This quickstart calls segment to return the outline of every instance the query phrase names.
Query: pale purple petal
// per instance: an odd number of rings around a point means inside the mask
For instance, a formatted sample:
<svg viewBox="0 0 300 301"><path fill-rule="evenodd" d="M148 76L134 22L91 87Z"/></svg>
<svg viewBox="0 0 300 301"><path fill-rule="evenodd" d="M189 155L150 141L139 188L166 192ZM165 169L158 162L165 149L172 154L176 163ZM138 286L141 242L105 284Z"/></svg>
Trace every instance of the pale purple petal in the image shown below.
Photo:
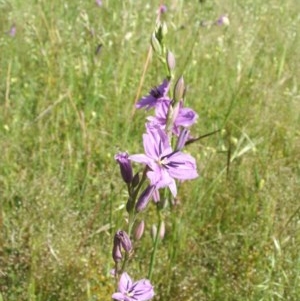
<svg viewBox="0 0 300 301"><path fill-rule="evenodd" d="M145 153L146 155L155 160L157 160L160 154L159 143L158 139L155 139L155 136L153 135L153 131L149 131L147 134L143 134L143 142Z"/></svg>
<svg viewBox="0 0 300 301"><path fill-rule="evenodd" d="M153 194L153 201L156 203L160 201L160 195L158 189L156 189Z"/></svg>
<svg viewBox="0 0 300 301"><path fill-rule="evenodd" d="M148 171L147 173L147 177L149 178L151 185L155 185L157 188L157 189L161 188L161 185L157 185L159 184L162 178L162 170L159 166L155 165L152 170ZM165 187L169 184L167 183L168 184L163 187Z"/></svg>
<svg viewBox="0 0 300 301"><path fill-rule="evenodd" d="M102 0L97 0L95 1L96 5L98 5L100 8L102 5Z"/></svg>
<svg viewBox="0 0 300 301"><path fill-rule="evenodd" d="M132 283L132 281L130 277L129 277L127 273L123 273L121 276L119 284L119 292L114 293L112 296L113 299L121 301L146 301L150 299L154 296L154 292L153 287L150 282L149 280L145 279L140 280L134 283Z"/></svg>
<svg viewBox="0 0 300 301"><path fill-rule="evenodd" d="M156 166L153 171L151 171L147 172L147 176L149 179L152 185L155 185L157 189L168 187L169 187L173 195L176 196L177 192L176 184L175 180L171 177L167 170L158 166Z"/></svg>
<svg viewBox="0 0 300 301"><path fill-rule="evenodd" d="M132 288L134 292L134 300L146 301L152 298L153 298L154 294L153 286L151 284L149 280L143 279L138 281L133 284Z"/></svg>
<svg viewBox="0 0 300 301"><path fill-rule="evenodd" d="M174 179L172 179L172 182L168 185L170 186L168 186L173 196L176 197L177 195L177 187L176 183Z"/></svg>
<svg viewBox="0 0 300 301"><path fill-rule="evenodd" d="M183 128L180 133L178 138L175 150L177 151L181 151L184 148L185 144L187 141L190 135L190 131L186 128Z"/></svg>
<svg viewBox="0 0 300 301"><path fill-rule="evenodd" d="M171 177L181 180L184 180L193 179L199 176L198 175L196 168L196 164L195 159L191 156L190 155L179 152L172 155L168 171Z"/></svg>
<svg viewBox="0 0 300 301"><path fill-rule="evenodd" d="M125 272L123 273L122 273L119 283L118 288L121 293L124 294L129 290L133 283L132 280L129 275Z"/></svg>
<svg viewBox="0 0 300 301"><path fill-rule="evenodd" d="M137 201L135 206L136 212L140 212L144 210L148 204L156 188L155 186L149 185L148 186L141 194Z"/></svg>
<svg viewBox="0 0 300 301"><path fill-rule="evenodd" d="M154 136L156 141L160 140L162 144L161 147L161 154L167 150L173 151L170 145L169 139L166 133L159 127L156 128L156 129L152 131L152 135Z"/></svg>
<svg viewBox="0 0 300 301"><path fill-rule="evenodd" d="M181 108L179 111L179 112L175 121L176 126L182 126L186 127L190 126L195 123L198 117L198 116L195 111L189 108Z"/></svg>
<svg viewBox="0 0 300 301"><path fill-rule="evenodd" d="M117 293L113 293L112 298L112 299L122 301L124 301L126 297L123 293L119 292L115 292Z"/></svg>
<svg viewBox="0 0 300 301"><path fill-rule="evenodd" d="M128 158L129 160L140 163L151 166L153 162L153 160L144 154L137 154L135 155L130 155Z"/></svg>

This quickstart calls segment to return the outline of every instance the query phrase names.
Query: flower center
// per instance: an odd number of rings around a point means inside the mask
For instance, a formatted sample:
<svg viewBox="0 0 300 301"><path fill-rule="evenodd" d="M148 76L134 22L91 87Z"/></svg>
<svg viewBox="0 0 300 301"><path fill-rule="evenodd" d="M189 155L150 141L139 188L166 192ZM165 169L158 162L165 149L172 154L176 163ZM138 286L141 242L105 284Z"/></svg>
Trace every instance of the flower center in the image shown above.
<svg viewBox="0 0 300 301"><path fill-rule="evenodd" d="M134 292L132 291L133 292L127 291L126 294L129 298L130 297L134 296Z"/></svg>
<svg viewBox="0 0 300 301"><path fill-rule="evenodd" d="M159 166L160 166L164 167L168 162L167 163L167 158L165 157L161 157L163 158L159 158L157 162Z"/></svg>
<svg viewBox="0 0 300 301"><path fill-rule="evenodd" d="M152 89L150 93L152 96L158 99L158 98L162 97L162 95L157 87L156 87Z"/></svg>

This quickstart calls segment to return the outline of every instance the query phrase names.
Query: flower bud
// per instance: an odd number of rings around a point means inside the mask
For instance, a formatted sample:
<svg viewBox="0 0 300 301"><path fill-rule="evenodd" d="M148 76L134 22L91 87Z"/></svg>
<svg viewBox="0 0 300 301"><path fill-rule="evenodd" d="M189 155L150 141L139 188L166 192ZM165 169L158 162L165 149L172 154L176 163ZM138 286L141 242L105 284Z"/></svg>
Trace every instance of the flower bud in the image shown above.
<svg viewBox="0 0 300 301"><path fill-rule="evenodd" d="M177 141L177 144L175 149L178 151L181 151L184 147L187 140L188 140L190 131L186 128L183 128L181 131Z"/></svg>
<svg viewBox="0 0 300 301"><path fill-rule="evenodd" d="M157 21L155 28L154 34L161 47L163 47L163 40L165 36L166 35L168 30L167 31L167 26L165 22L163 22Z"/></svg>
<svg viewBox="0 0 300 301"><path fill-rule="evenodd" d="M119 239L120 243L124 250L128 253L132 250L132 244L130 239L128 235L125 231L120 230L116 233L115 237L117 237Z"/></svg>
<svg viewBox="0 0 300 301"><path fill-rule="evenodd" d="M181 77L177 80L174 90L174 98L175 102L179 102L179 101L184 98L183 97L185 92L185 88L183 76L179 76Z"/></svg>
<svg viewBox="0 0 300 301"><path fill-rule="evenodd" d="M172 71L175 69L176 63L174 54L170 51L167 51L167 58L166 56L167 66L170 74L172 74Z"/></svg>
<svg viewBox="0 0 300 301"><path fill-rule="evenodd" d="M160 239L163 239L165 235L165 225L164 221L161 221L160 229L159 234Z"/></svg>
<svg viewBox="0 0 300 301"><path fill-rule="evenodd" d="M120 171L123 179L125 183L131 183L131 182L133 178L133 173L131 163L129 159L128 160L128 155L125 151L124 153L117 153L119 154L115 155L115 159L119 165L120 167Z"/></svg>
<svg viewBox="0 0 300 301"><path fill-rule="evenodd" d="M130 213L133 211L134 205L134 201L130 195L126 204L126 210L129 214Z"/></svg>
<svg viewBox="0 0 300 301"><path fill-rule="evenodd" d="M132 180L132 186L133 188L137 186L139 183L139 179L140 181L139 177L139 173L137 172L134 176Z"/></svg>
<svg viewBox="0 0 300 301"><path fill-rule="evenodd" d="M166 35L168 31L167 25L166 22L162 22L161 27L161 29L162 37L166 36Z"/></svg>
<svg viewBox="0 0 300 301"><path fill-rule="evenodd" d="M159 15L163 14L167 12L167 6L162 4L159 6L159 8L157 12Z"/></svg>
<svg viewBox="0 0 300 301"><path fill-rule="evenodd" d="M114 237L113 247L112 254L113 259L116 263L122 260L121 246L120 243L119 239L116 234Z"/></svg>
<svg viewBox="0 0 300 301"><path fill-rule="evenodd" d="M155 241L157 233L157 229L156 225L152 225L151 230L151 236L153 241Z"/></svg>
<svg viewBox="0 0 300 301"><path fill-rule="evenodd" d="M155 188L155 186L153 185L149 185L142 193L139 198L136 204L135 208L137 212L140 212L144 210L149 202L154 192Z"/></svg>
<svg viewBox="0 0 300 301"><path fill-rule="evenodd" d="M217 25L222 26L222 25L224 26L228 26L230 25L230 21L227 15L224 15L220 16L218 20L216 22Z"/></svg>
<svg viewBox="0 0 300 301"><path fill-rule="evenodd" d="M137 226L135 229L134 234L135 241L136 240L140 240L144 232L145 226L144 220L142 220Z"/></svg>
<svg viewBox="0 0 300 301"><path fill-rule="evenodd" d="M153 33L151 37L151 44L154 51L155 52L156 52L160 55L162 53L162 49L159 41L154 33Z"/></svg>

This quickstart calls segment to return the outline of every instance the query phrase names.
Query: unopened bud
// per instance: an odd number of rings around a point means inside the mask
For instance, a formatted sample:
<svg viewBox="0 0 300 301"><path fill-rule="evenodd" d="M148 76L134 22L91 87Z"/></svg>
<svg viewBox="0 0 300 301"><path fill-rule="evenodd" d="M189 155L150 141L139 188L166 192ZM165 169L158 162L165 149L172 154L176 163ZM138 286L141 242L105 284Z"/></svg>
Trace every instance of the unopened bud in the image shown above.
<svg viewBox="0 0 300 301"><path fill-rule="evenodd" d="M135 241L136 240L140 240L144 232L145 226L144 220L142 220L137 226L135 229L134 234Z"/></svg>
<svg viewBox="0 0 300 301"><path fill-rule="evenodd" d="M132 250L132 244L130 239L128 235L125 231L124 231L121 230L116 233L116 237L119 239L120 243L124 250L128 253Z"/></svg>
<svg viewBox="0 0 300 301"><path fill-rule="evenodd" d="M183 97L185 92L185 88L183 76L179 76L181 77L177 80L174 90L174 98L175 102L179 102L179 101L184 98Z"/></svg>
<svg viewBox="0 0 300 301"><path fill-rule="evenodd" d="M161 221L159 235L160 239L163 239L165 235L165 225L164 221Z"/></svg>
<svg viewBox="0 0 300 301"><path fill-rule="evenodd" d="M177 141L177 144L175 149L178 151L180 151L184 148L185 144L187 141L188 140L190 131L186 128L183 128L181 131Z"/></svg>
<svg viewBox="0 0 300 301"><path fill-rule="evenodd" d="M218 20L216 22L217 25L222 26L222 25L226 26L230 25L230 21L227 15L223 15L221 16L220 16Z"/></svg>
<svg viewBox="0 0 300 301"><path fill-rule="evenodd" d="M129 214L130 213L133 211L134 205L134 201L130 195L126 204L126 210Z"/></svg>
<svg viewBox="0 0 300 301"><path fill-rule="evenodd" d="M166 22L162 22L161 27L161 29L162 37L166 36L166 35L168 31L167 25Z"/></svg>
<svg viewBox="0 0 300 301"><path fill-rule="evenodd" d="M151 236L153 241L155 241L157 233L157 229L156 225L152 225L151 230Z"/></svg>
<svg viewBox="0 0 300 301"><path fill-rule="evenodd" d="M133 175L131 163L129 159L128 160L128 155L125 151L124 153L117 153L119 154L115 155L115 159L119 165L120 167L120 169L121 175L125 183L129 183L132 181L133 177Z"/></svg>
<svg viewBox="0 0 300 301"><path fill-rule="evenodd" d="M155 186L153 185L149 185L142 193L139 198L136 204L135 208L137 212L140 212L144 210L149 202L152 196L155 189Z"/></svg>
<svg viewBox="0 0 300 301"><path fill-rule="evenodd" d="M162 240L164 238L165 234L165 225L164 221L161 221L160 227L158 235L159 235L158 238ZM156 225L152 225L151 230L151 236L153 240L154 241L155 241L157 236L157 229Z"/></svg>
<svg viewBox="0 0 300 301"><path fill-rule="evenodd" d="M114 241L113 246L112 255L113 259L116 263L122 260L121 246L120 241L117 236L117 233L114 237Z"/></svg>
<svg viewBox="0 0 300 301"><path fill-rule="evenodd" d="M167 8L166 5L162 5L164 4L160 5L158 11L156 12L160 15L163 14L167 12Z"/></svg>
<svg viewBox="0 0 300 301"><path fill-rule="evenodd" d="M163 44L163 40L165 36L166 35L168 30L167 31L167 26L165 22L158 21L156 24L154 34L160 45L161 47Z"/></svg>
<svg viewBox="0 0 300 301"><path fill-rule="evenodd" d="M231 136L230 139L231 144L235 146L238 144L238 139L235 137Z"/></svg>
<svg viewBox="0 0 300 301"><path fill-rule="evenodd" d="M151 44L154 51L155 52L156 52L160 55L162 53L162 49L159 41L154 33L153 33L151 37Z"/></svg>
<svg viewBox="0 0 300 301"><path fill-rule="evenodd" d="M140 181L139 177L139 173L137 172L134 176L132 180L132 187L136 187L139 183L139 179Z"/></svg>
<svg viewBox="0 0 300 301"><path fill-rule="evenodd" d="M172 71L175 69L176 63L174 54L170 51L167 51L167 55L166 59L168 68L170 74L172 74Z"/></svg>

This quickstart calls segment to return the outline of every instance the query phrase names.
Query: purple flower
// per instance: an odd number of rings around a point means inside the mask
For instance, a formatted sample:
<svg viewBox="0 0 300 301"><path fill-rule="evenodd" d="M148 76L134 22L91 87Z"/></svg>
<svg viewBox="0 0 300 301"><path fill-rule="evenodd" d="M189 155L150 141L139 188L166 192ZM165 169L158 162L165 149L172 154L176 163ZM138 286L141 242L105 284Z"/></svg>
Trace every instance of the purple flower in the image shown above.
<svg viewBox="0 0 300 301"><path fill-rule="evenodd" d="M230 23L229 19L227 15L221 15L217 21L216 22L215 21L216 25L223 26L221 25L228 26Z"/></svg>
<svg viewBox="0 0 300 301"><path fill-rule="evenodd" d="M131 165L131 163L128 158L128 154L125 152L123 153L117 153L119 154L115 155L115 159L118 163L120 167L120 171L123 179L125 183L129 183L132 181L133 177L133 173Z"/></svg>
<svg viewBox="0 0 300 301"><path fill-rule="evenodd" d="M116 234L115 236L119 239L121 245L126 252L130 252L132 249L132 244L130 239L128 235L125 231L119 230Z"/></svg>
<svg viewBox="0 0 300 301"><path fill-rule="evenodd" d="M10 35L11 37L15 37L16 33L16 26L17 25L13 24L8 32L7 31L8 35Z"/></svg>
<svg viewBox="0 0 300 301"><path fill-rule="evenodd" d="M139 198L136 204L135 208L137 212L140 212L144 210L148 204L156 188L155 186L151 185L149 185L142 193Z"/></svg>
<svg viewBox="0 0 300 301"><path fill-rule="evenodd" d="M111 297L115 300L124 301L145 301L149 300L154 297L154 292L153 287L148 279L144 279L134 282L133 282L129 275L125 272L121 275L121 276L118 287L119 292L114 293Z"/></svg>
<svg viewBox="0 0 300 301"><path fill-rule="evenodd" d="M197 121L198 115L195 111L189 108L183 108L183 102L181 101L180 100L179 105L175 110L174 108L173 117L173 133L178 136L180 132L179 126L180 128L180 126L187 127L188 127L192 125ZM155 111L155 116L151 116L146 119L149 121L149 127L154 127L158 125L160 128L165 129L165 128L167 121L168 111L171 104L170 100L169 102L166 101L159 104L157 104Z"/></svg>
<svg viewBox="0 0 300 301"><path fill-rule="evenodd" d="M167 6L162 4L161 6L160 4L158 11L157 12L158 14L162 14L166 13L167 9Z"/></svg>
<svg viewBox="0 0 300 301"><path fill-rule="evenodd" d="M183 128L181 131L177 141L176 148L174 149L178 150L182 150L184 148L185 144L187 141L189 137L190 133L188 129L187 128Z"/></svg>
<svg viewBox="0 0 300 301"><path fill-rule="evenodd" d="M102 0L96 0L95 2L97 6L101 7L102 5Z"/></svg>
<svg viewBox="0 0 300 301"><path fill-rule="evenodd" d="M125 231L120 230L118 231L117 231L114 237L113 248L112 252L112 256L115 262L118 262L122 260L122 254L121 250L122 248L126 251L124 252L130 253L132 249L132 244L130 239L128 235Z"/></svg>
<svg viewBox="0 0 300 301"><path fill-rule="evenodd" d="M112 255L113 259L116 263L122 260L123 256L122 255L121 248L121 244L119 239L116 234L114 237L114 241L113 246Z"/></svg>
<svg viewBox="0 0 300 301"><path fill-rule="evenodd" d="M193 110L189 108L184 108L181 106L179 109L178 115L176 116L175 121L175 126L181 126L188 127L194 124L196 121L198 117L197 113ZM182 102L180 103L182 104Z"/></svg>
<svg viewBox="0 0 300 301"><path fill-rule="evenodd" d="M157 104L165 101L169 102L170 100L167 96L167 94L169 90L170 84L169 82L166 78L161 85L152 89L149 94L149 95L142 97L142 99L135 106L139 109L145 107L146 111L153 107L156 107Z"/></svg>
<svg viewBox="0 0 300 301"><path fill-rule="evenodd" d="M169 187L174 197L177 195L177 189L175 179L182 180L194 179L198 176L195 159L190 155L177 151L173 151L167 136L160 128L148 128L147 133L143 135L143 141L145 154L138 154L129 156L129 160L145 164L151 169L147 172L147 176L150 180L152 186L153 185L158 189L166 187Z"/></svg>

